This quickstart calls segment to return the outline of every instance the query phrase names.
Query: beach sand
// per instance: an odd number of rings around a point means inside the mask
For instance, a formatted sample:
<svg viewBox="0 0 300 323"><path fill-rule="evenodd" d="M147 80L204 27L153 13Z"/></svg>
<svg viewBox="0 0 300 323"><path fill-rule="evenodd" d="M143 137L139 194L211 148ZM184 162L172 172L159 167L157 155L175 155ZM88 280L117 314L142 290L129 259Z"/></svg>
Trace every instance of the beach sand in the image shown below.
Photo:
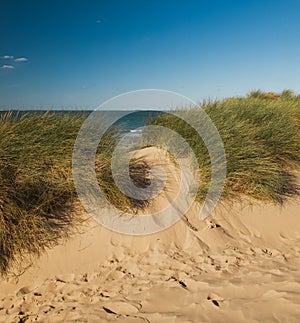
<svg viewBox="0 0 300 323"><path fill-rule="evenodd" d="M270 205L241 203L225 206L218 206L214 212L202 222L198 220L199 206L194 204L181 220L171 227L161 232L146 236L129 236L110 231L97 223L94 219L87 220L83 225L82 232L45 253L21 275L15 276L11 274L0 282L0 322L181 322L300 322L300 201L295 199L288 202L282 207ZM173 189L162 193L146 212L151 212L169 203L176 193L176 186L180 177L171 164L166 162L175 176L169 183ZM157 159L156 152L152 148L141 151L148 158Z"/></svg>

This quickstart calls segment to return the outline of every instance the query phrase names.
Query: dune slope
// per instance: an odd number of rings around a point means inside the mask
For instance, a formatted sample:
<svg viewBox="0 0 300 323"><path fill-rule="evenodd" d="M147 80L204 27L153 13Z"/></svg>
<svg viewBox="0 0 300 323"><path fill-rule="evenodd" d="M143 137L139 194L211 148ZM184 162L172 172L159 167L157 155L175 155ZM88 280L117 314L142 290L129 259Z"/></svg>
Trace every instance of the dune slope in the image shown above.
<svg viewBox="0 0 300 323"><path fill-rule="evenodd" d="M110 231L91 219L86 222L80 234L47 252L20 276L10 275L1 281L0 296L0 322L185 322L257 322L261 321L298 322L300 318L300 219L299 215L300 201L292 200L283 207L268 205L246 205L220 206L203 222L198 221L199 206L195 204L175 225L161 232L147 236L129 236ZM161 193L146 212L152 212L166 206L174 197L181 176L167 158L149 148L140 153L167 167L172 175L168 180L169 190Z"/></svg>

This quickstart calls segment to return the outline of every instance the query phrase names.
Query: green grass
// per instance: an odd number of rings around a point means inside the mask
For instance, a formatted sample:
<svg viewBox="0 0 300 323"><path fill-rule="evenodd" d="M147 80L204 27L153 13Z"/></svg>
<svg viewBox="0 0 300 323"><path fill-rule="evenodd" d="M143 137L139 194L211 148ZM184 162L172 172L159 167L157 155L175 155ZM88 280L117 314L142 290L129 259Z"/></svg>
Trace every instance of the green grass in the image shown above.
<svg viewBox="0 0 300 323"><path fill-rule="evenodd" d="M227 162L227 176L221 200L245 199L250 200L254 199L266 202L282 203L288 198L299 194L299 187L296 180L295 171L300 167L300 152L299 148L300 136L300 96L296 96L290 91L285 91L280 94L270 93L264 93L260 91L254 91L244 98L229 98L221 101L204 103L200 105L212 120L217 128L224 143ZM198 201L203 202L206 196L210 182L211 172L210 158L206 147L196 131L183 120L171 114L164 114L150 121L151 124L159 125L170 128L185 138L195 153L199 164L201 181L197 196ZM194 116L198 119L197 108L189 109L178 109L179 115ZM150 138L146 136L144 145L150 145L156 141L155 133L151 133ZM174 145L175 139L171 136L165 139L166 144Z"/></svg>
<svg viewBox="0 0 300 323"><path fill-rule="evenodd" d="M82 113L50 113L36 114L30 113L21 117L11 113L7 113L0 118L0 273L6 273L11 264L18 262L31 255L38 255L46 248L52 247L59 243L63 238L67 237L81 220L80 214L73 209L77 198L72 178L72 156L74 143L78 132L87 115ZM124 211L141 208L147 206L147 201L137 201L124 196L115 186L110 170L110 160L114 145L118 139L118 128L105 135L100 143L96 159L96 172L98 181L108 199L112 203L118 202L117 207ZM131 160L131 177L142 182L149 165L140 160Z"/></svg>
<svg viewBox="0 0 300 323"><path fill-rule="evenodd" d="M21 117L8 113L0 117L0 273L5 274L13 264L20 263L25 258L38 255L46 249L54 246L73 232L82 219L76 207L78 200L72 177L72 156L74 143L79 130L87 115L83 113L52 113L36 114L30 113ZM296 96L290 91L285 91L280 94L255 91L243 98L230 98L221 101L202 104L203 108L214 122L224 142L227 161L227 176L222 198L227 201L237 199L251 199L282 204L285 200L300 193L294 173L300 166L299 144L300 140L300 96ZM122 194L114 183L110 165L112 153L119 136L117 127L105 135L100 143L95 162L97 179L107 199L123 211L136 211L147 206L150 201L139 201ZM197 200L202 203L205 198L210 182L211 171L209 154L201 139L193 129L181 119L165 113L152 119L150 123L164 126L172 129L186 139L194 151L198 161L201 175L200 189L197 194ZM131 160L130 175L138 187L146 187L149 183L149 166L144 160ZM151 133L151 140L145 139L145 146L155 144L155 134ZM196 109L183 109L182 113L192 116ZM171 135L164 139L166 143L174 141ZM186 152L176 148L184 157Z"/></svg>

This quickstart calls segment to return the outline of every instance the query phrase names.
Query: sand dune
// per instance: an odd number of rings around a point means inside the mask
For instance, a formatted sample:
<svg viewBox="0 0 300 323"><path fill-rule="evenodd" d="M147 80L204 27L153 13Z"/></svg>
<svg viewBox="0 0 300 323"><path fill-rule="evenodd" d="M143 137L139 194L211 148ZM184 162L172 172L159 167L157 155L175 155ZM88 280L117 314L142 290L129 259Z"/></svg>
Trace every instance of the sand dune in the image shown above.
<svg viewBox="0 0 300 323"><path fill-rule="evenodd" d="M171 227L161 232L147 236L129 236L110 231L91 219L86 222L81 233L45 254L20 276L10 275L1 281L0 298L0 322L188 322L298 322L300 318L300 200L293 200L282 207L256 204L248 205L219 206L205 221L199 222L198 217L199 206L194 204L181 220ZM179 178L176 170L172 170L174 177L171 181L172 189L162 193L147 212L163 207L176 195L176 184Z"/></svg>

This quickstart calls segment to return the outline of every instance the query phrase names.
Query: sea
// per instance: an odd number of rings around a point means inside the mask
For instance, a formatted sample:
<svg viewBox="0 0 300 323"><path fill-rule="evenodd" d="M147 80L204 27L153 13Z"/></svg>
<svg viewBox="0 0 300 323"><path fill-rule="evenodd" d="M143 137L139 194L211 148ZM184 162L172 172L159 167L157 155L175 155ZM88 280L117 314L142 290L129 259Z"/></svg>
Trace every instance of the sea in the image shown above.
<svg viewBox="0 0 300 323"><path fill-rule="evenodd" d="M119 111L113 110L115 111L99 111L96 113L112 113L116 115L116 116L125 114L123 113L129 113L124 116L119 118L113 125L119 128L121 133L126 134L132 134L132 136L139 135L142 131L141 127L145 126L149 121L158 115L166 112L160 111L145 110L129 111ZM12 115L18 119L19 118L26 114L42 114L46 112L45 110L11 110ZM93 112L88 110L50 110L51 113L64 114L74 114L78 113L80 114L84 114L88 117L89 114ZM0 111L0 118L6 113L9 111Z"/></svg>

